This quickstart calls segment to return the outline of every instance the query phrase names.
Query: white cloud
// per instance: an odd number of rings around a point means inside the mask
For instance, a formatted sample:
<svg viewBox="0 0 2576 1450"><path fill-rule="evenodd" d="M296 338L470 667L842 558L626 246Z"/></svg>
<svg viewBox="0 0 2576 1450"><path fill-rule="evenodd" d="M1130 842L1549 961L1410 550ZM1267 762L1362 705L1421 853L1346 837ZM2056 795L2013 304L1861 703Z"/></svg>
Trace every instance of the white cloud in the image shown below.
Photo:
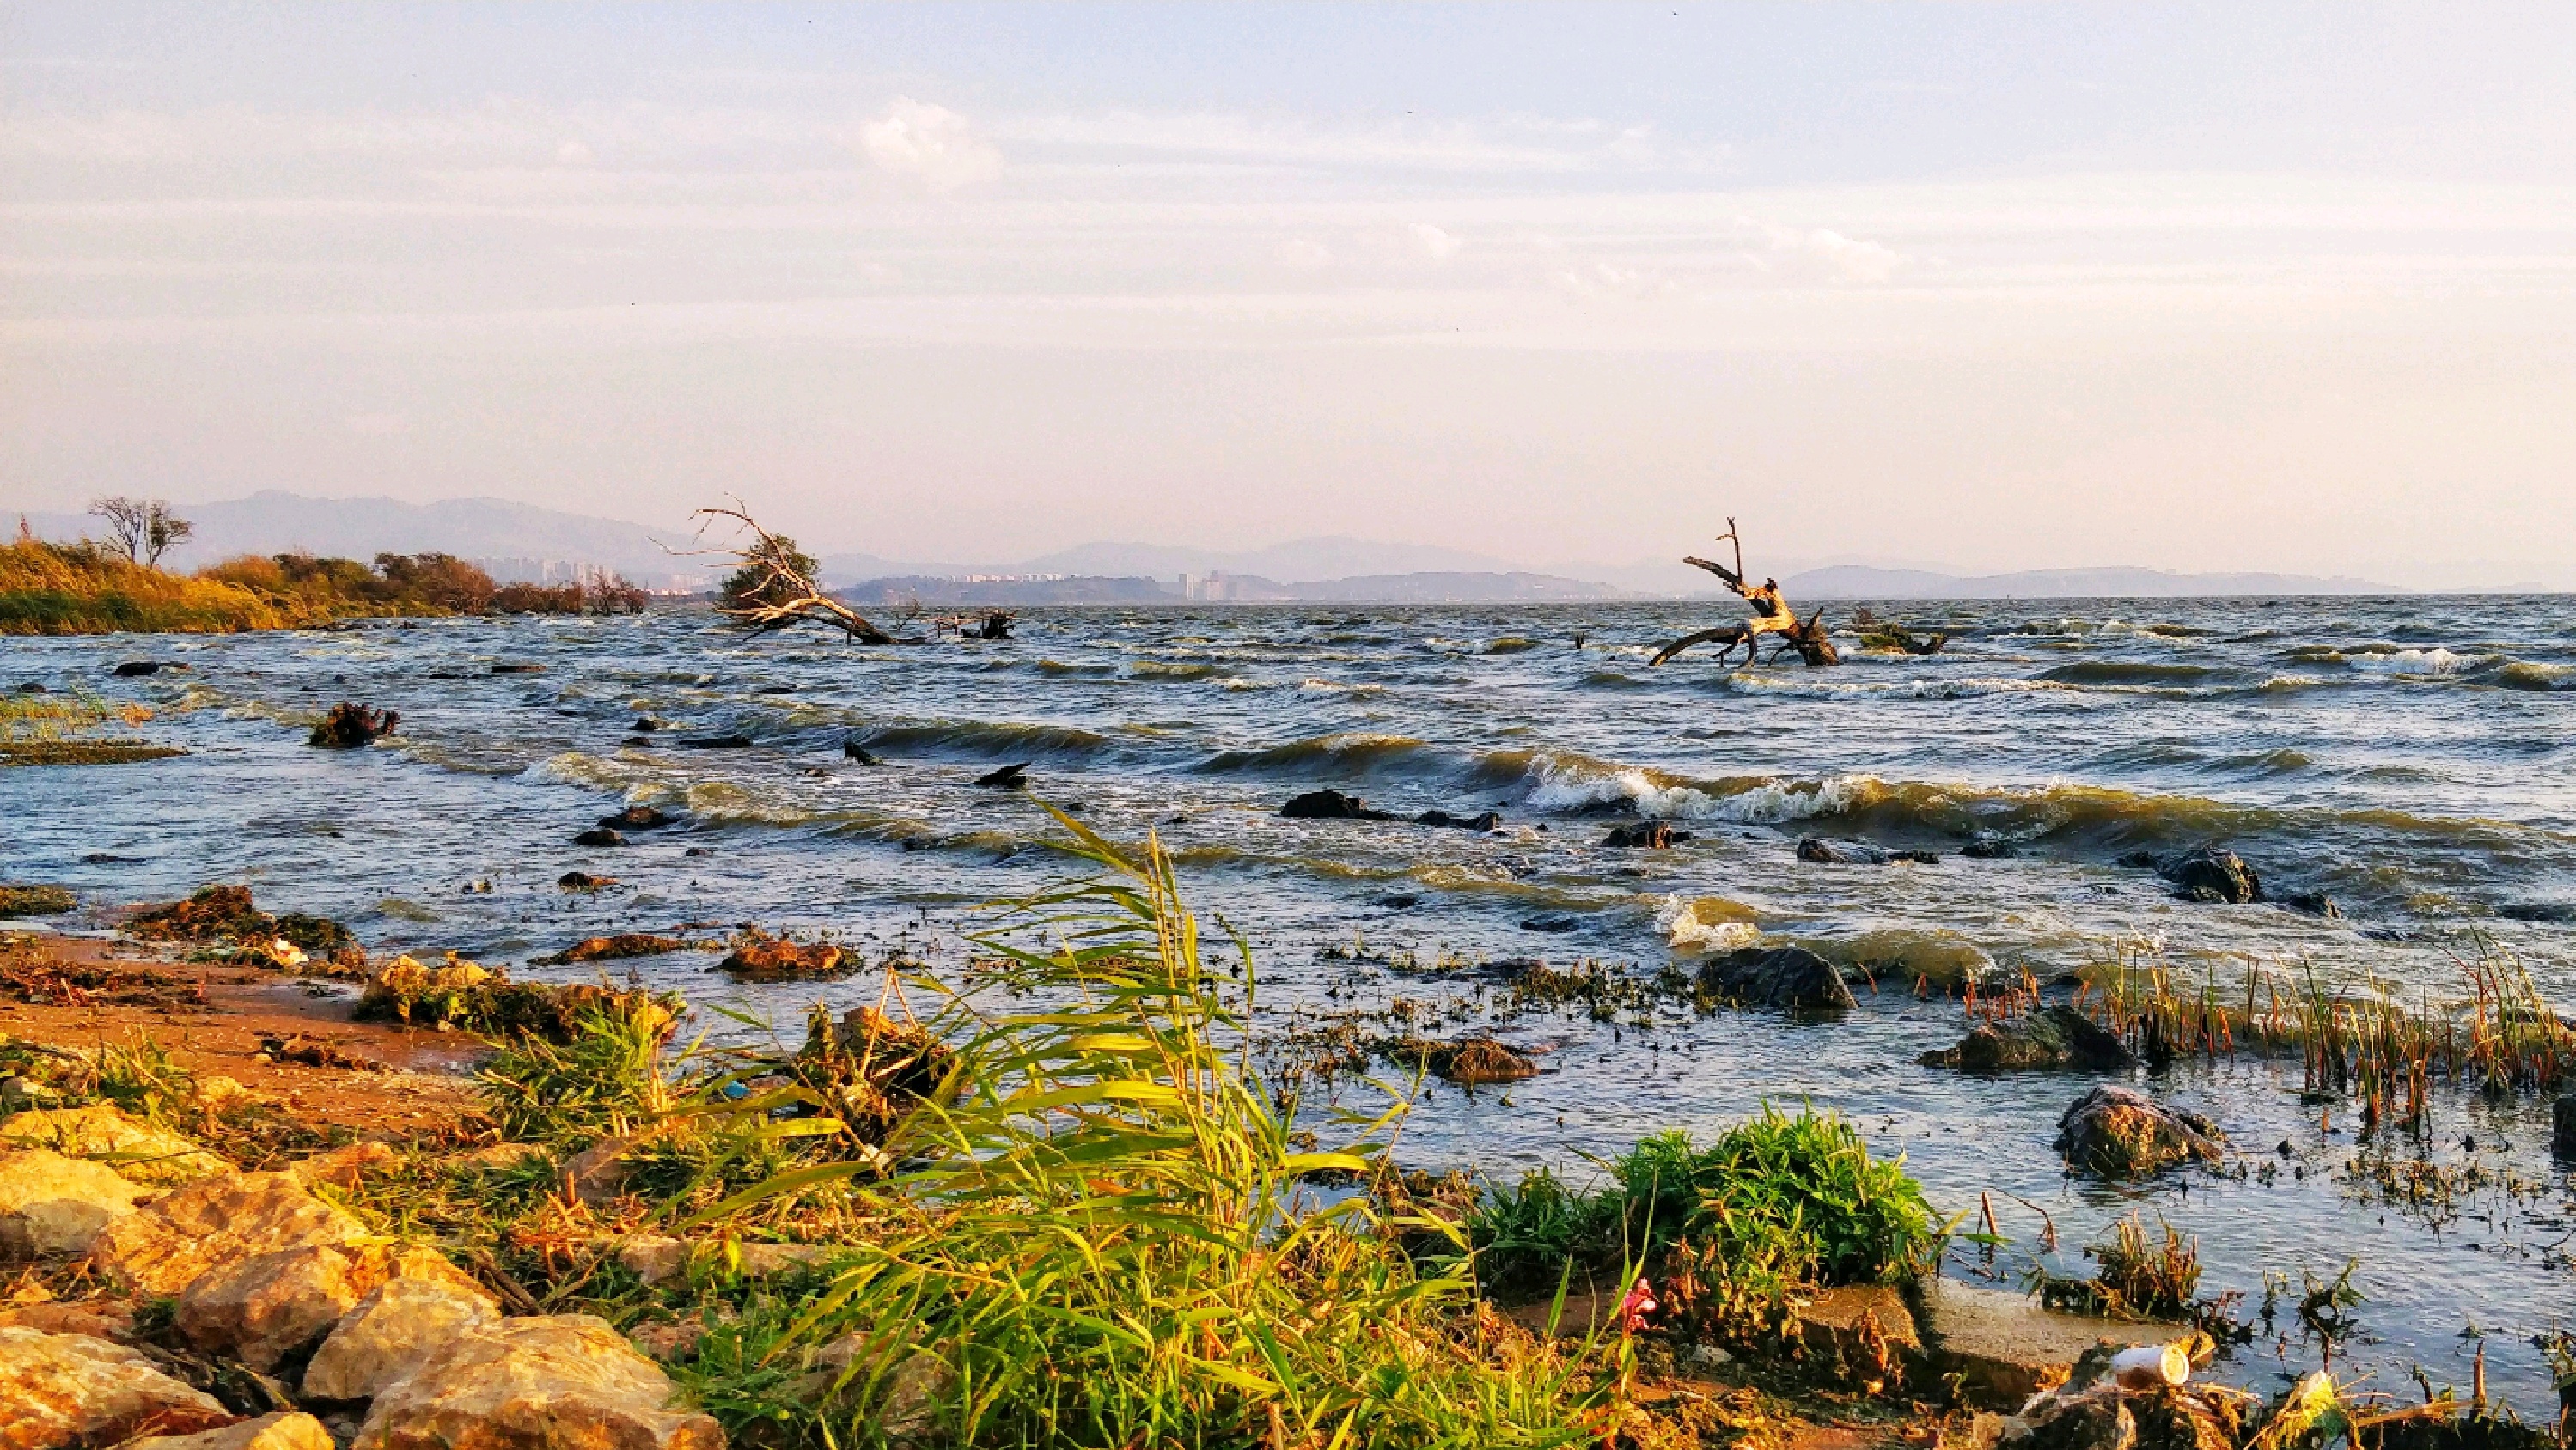
<svg viewBox="0 0 2576 1450"><path fill-rule="evenodd" d="M914 177L934 191L945 192L999 176L1004 158L997 149L972 134L964 117L941 106L898 97L885 116L861 127L862 149L881 169Z"/></svg>
<svg viewBox="0 0 2576 1450"><path fill-rule="evenodd" d="M1330 265L1333 259L1330 251L1322 245L1307 239L1299 238L1283 242L1274 250L1274 257L1281 265L1300 270L1316 270Z"/></svg>
<svg viewBox="0 0 2576 1450"><path fill-rule="evenodd" d="M1879 242L1853 238L1828 228L1801 229L1766 224L1759 228L1768 252L1754 257L1755 264L1792 280L1869 284L1885 283L1908 259L1901 253Z"/></svg>
<svg viewBox="0 0 2576 1450"><path fill-rule="evenodd" d="M555 157L558 164L569 166L585 166L591 164L595 158L590 147L578 139L565 140L556 150Z"/></svg>
<svg viewBox="0 0 2576 1450"><path fill-rule="evenodd" d="M1432 224L1417 222L1409 226L1409 235L1425 257L1436 263L1444 263L1457 255L1464 245L1462 239Z"/></svg>

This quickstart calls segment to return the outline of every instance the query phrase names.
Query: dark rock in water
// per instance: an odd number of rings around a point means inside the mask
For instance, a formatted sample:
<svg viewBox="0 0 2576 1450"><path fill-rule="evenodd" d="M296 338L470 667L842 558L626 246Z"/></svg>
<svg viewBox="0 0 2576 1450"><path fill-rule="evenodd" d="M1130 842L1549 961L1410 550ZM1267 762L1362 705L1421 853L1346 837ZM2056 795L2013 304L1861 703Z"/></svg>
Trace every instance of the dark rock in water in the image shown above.
<svg viewBox="0 0 2576 1450"><path fill-rule="evenodd" d="M1710 959L1701 966L1696 979L1701 992L1743 1005L1806 1013L1847 1011L1858 1005L1837 967L1819 954L1799 947L1741 948Z"/></svg>
<svg viewBox="0 0 2576 1450"><path fill-rule="evenodd" d="M115 677L135 677L152 675L164 667L160 662L150 661L129 661L116 665L112 672Z"/></svg>
<svg viewBox="0 0 2576 1450"><path fill-rule="evenodd" d="M800 943L754 930L738 940L735 950L717 965L719 970L749 981L773 981L846 975L863 964L858 955L828 942Z"/></svg>
<svg viewBox="0 0 2576 1450"><path fill-rule="evenodd" d="M603 826L583 831L574 838L574 844L586 847L614 847L627 845L625 837L617 830Z"/></svg>
<svg viewBox="0 0 2576 1450"><path fill-rule="evenodd" d="M1344 819L1382 821L1396 819L1391 813L1369 809L1359 797L1328 789L1304 793L1289 800L1280 811L1281 817L1293 819Z"/></svg>
<svg viewBox="0 0 2576 1450"><path fill-rule="evenodd" d="M2139 848L2123 854L2116 859L2115 864L2123 868L2136 869L2161 870L2163 861L2154 851Z"/></svg>
<svg viewBox="0 0 2576 1450"><path fill-rule="evenodd" d="M1668 821L1641 821L1614 826L1604 837L1600 845L1613 848L1665 849L1677 842L1692 839L1691 832L1675 829Z"/></svg>
<svg viewBox="0 0 2576 1450"><path fill-rule="evenodd" d="M662 828L673 824L676 818L654 807L646 805L630 805L621 811L599 819L598 826L615 830L649 830Z"/></svg>
<svg viewBox="0 0 2576 1450"><path fill-rule="evenodd" d="M1889 850L1865 841L1829 841L1815 836L1800 839L1796 854L1800 861L1825 864L1866 864L1881 865L1894 863L1937 864L1938 854L1925 850Z"/></svg>
<svg viewBox="0 0 2576 1450"><path fill-rule="evenodd" d="M1482 832L1496 829L1500 823L1499 813L1489 810L1477 816L1471 817L1453 815L1445 810L1434 809L1426 812L1416 818L1416 824L1435 827L1451 828Z"/></svg>
<svg viewBox="0 0 2576 1450"><path fill-rule="evenodd" d="M39 682L29 681L20 683L16 688L16 693L24 695L40 695L49 693L48 687Z"/></svg>
<svg viewBox="0 0 2576 1450"><path fill-rule="evenodd" d="M687 848L684 852L685 857L703 857L715 854L713 848L701 846Z"/></svg>
<svg viewBox="0 0 2576 1450"><path fill-rule="evenodd" d="M568 871L558 878L557 885L565 891L582 892L598 891L616 883L614 878L594 875L579 871Z"/></svg>
<svg viewBox="0 0 2576 1450"><path fill-rule="evenodd" d="M842 748L845 758L860 765L873 766L881 764L881 760L865 748L856 734L845 737Z"/></svg>
<svg viewBox="0 0 2576 1450"><path fill-rule="evenodd" d="M2013 857L2017 854L2016 846L1993 832L1979 832L1962 848L1960 854L1968 859L2005 859Z"/></svg>
<svg viewBox="0 0 2576 1450"><path fill-rule="evenodd" d="M2205 845L2194 848L2175 860L2157 865L2158 872L2177 887L2177 894L2186 900L2247 903L2263 900L2258 874L2239 856L2223 847Z"/></svg>
<svg viewBox="0 0 2576 1450"><path fill-rule="evenodd" d="M2108 1084L2094 1087L2064 1113L2055 1148L2072 1167L2108 1175L2141 1173L2192 1160L2217 1161L2224 1157L2224 1136L2211 1120L2164 1104L2134 1088Z"/></svg>
<svg viewBox="0 0 2576 1450"><path fill-rule="evenodd" d="M653 743L650 737L645 735L629 735L621 740L621 746L632 748L648 748Z"/></svg>
<svg viewBox="0 0 2576 1450"><path fill-rule="evenodd" d="M2576 903L2554 902L2536 902L2532 903L2510 903L2496 908L2496 916L2510 920L2538 923L2576 923Z"/></svg>
<svg viewBox="0 0 2576 1450"><path fill-rule="evenodd" d="M640 933L626 933L588 938L558 953L531 959L533 964L558 965L659 955L688 949L690 943L678 938Z"/></svg>
<svg viewBox="0 0 2576 1450"><path fill-rule="evenodd" d="M1546 933L1563 933L1575 931L1583 924L1580 917L1566 913L1551 912L1532 917L1519 923L1521 930Z"/></svg>
<svg viewBox="0 0 2576 1450"><path fill-rule="evenodd" d="M978 787L996 789L1025 789L1028 785L1025 775L1029 763L1016 763L1003 766L976 779L973 784Z"/></svg>
<svg viewBox="0 0 2576 1450"><path fill-rule="evenodd" d="M1920 1060L1926 1066L1943 1066L1983 1072L2029 1069L2107 1068L2131 1065L2136 1059L2118 1036L2067 1005L2043 1008L2016 1020L1978 1025L1955 1047L1925 1054Z"/></svg>
<svg viewBox="0 0 2576 1450"><path fill-rule="evenodd" d="M1529 1057L1488 1037L1468 1037L1444 1043L1410 1038L1386 1044L1381 1049L1392 1062L1421 1069L1450 1082L1466 1086L1516 1081L1536 1076L1540 1070Z"/></svg>
<svg viewBox="0 0 2576 1450"><path fill-rule="evenodd" d="M652 717L644 716L637 718L629 728L633 731L639 733L651 733L664 728L663 724Z"/></svg>
<svg viewBox="0 0 2576 1450"><path fill-rule="evenodd" d="M1399 891L1384 894L1375 899L1375 904L1386 908L1400 910L1409 909L1419 904L1422 898L1418 893Z"/></svg>
<svg viewBox="0 0 2576 1450"><path fill-rule="evenodd" d="M546 667L541 664L525 662L501 662L490 665L490 673L494 675L522 675L542 673Z"/></svg>
<svg viewBox="0 0 2576 1450"><path fill-rule="evenodd" d="M2552 1153L2561 1160L2576 1160L2576 1091L2558 1096L2553 1105Z"/></svg>
<svg viewBox="0 0 2576 1450"><path fill-rule="evenodd" d="M141 864L144 859L101 852L85 853L81 858L82 863L92 865L123 864Z"/></svg>
<svg viewBox="0 0 2576 1450"><path fill-rule="evenodd" d="M2281 898L2278 903L2285 908L2326 919L2341 919L2342 913L2330 895L2320 890L2295 894Z"/></svg>
<svg viewBox="0 0 2576 1450"><path fill-rule="evenodd" d="M398 712L388 710L380 712L363 703L344 701L334 707L310 732L308 744L315 747L343 749L361 748L382 737L393 733L399 721Z"/></svg>
<svg viewBox="0 0 2576 1450"><path fill-rule="evenodd" d="M782 684L772 684L757 687L753 693L760 694L783 694L794 693L794 686Z"/></svg>
<svg viewBox="0 0 2576 1450"><path fill-rule="evenodd" d="M738 749L751 748L754 742L749 736L741 734L727 734L718 736L684 737L680 743L685 747L699 749Z"/></svg>

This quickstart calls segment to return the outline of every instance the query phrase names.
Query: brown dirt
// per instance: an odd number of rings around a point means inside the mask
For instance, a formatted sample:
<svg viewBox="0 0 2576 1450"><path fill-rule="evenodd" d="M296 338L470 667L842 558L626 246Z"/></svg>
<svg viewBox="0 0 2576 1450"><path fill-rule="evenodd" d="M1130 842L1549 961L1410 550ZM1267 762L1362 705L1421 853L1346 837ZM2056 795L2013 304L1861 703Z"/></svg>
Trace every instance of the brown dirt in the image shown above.
<svg viewBox="0 0 2576 1450"><path fill-rule="evenodd" d="M355 995L323 994L313 981L227 965L176 962L120 941L38 934L0 937L0 1033L84 1053L141 1032L162 1045L179 1065L202 1077L227 1076L314 1126L344 1127L367 1133L413 1134L454 1125L475 1107L467 1072L482 1049L469 1037L350 1020ZM263 1039L287 1043L286 1061L264 1048ZM312 1059L359 1065L315 1066Z"/></svg>

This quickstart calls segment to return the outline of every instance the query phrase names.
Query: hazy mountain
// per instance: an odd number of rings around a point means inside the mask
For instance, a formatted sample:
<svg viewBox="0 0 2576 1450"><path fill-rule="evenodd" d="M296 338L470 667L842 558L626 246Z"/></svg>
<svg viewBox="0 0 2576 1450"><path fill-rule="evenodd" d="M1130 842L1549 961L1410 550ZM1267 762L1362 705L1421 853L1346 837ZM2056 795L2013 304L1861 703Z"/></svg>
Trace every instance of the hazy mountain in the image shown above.
<svg viewBox="0 0 2576 1450"><path fill-rule="evenodd" d="M1837 565L1802 572L1781 580L1782 592L1794 602L1805 599L2039 598L2123 598L2263 595L2283 596L2403 594L2411 591L2354 578L2264 573L2186 573L2130 567L2036 570L1974 576L1963 576L1920 570Z"/></svg>
<svg viewBox="0 0 2576 1450"><path fill-rule="evenodd" d="M1160 578L1214 573L1251 575L1292 584L1366 576L1442 572L1510 573L1518 567L1511 561L1439 546L1378 542L1347 536L1320 536L1292 540L1250 552L1230 552L1137 543L1090 543L1033 558L1012 567L1014 572L1098 575L1143 575Z"/></svg>
<svg viewBox="0 0 2576 1450"><path fill-rule="evenodd" d="M1620 598L1623 591L1595 582L1520 571L1424 571L1305 582L1287 586L1294 597L1301 601L1400 604L1576 601Z"/></svg>
<svg viewBox="0 0 2576 1450"><path fill-rule="evenodd" d="M300 551L365 560L380 552L442 552L477 560L596 565L617 571L655 588L709 577L701 561L675 558L655 543L657 537L679 549L692 546L688 529L654 530L633 523L551 510L485 496L417 505L386 498L320 498L270 490L246 498L181 505L177 511L195 526L191 539L163 559L165 567L187 570L235 556ZM42 538L65 539L104 534L103 521L80 514L29 514L29 523Z"/></svg>

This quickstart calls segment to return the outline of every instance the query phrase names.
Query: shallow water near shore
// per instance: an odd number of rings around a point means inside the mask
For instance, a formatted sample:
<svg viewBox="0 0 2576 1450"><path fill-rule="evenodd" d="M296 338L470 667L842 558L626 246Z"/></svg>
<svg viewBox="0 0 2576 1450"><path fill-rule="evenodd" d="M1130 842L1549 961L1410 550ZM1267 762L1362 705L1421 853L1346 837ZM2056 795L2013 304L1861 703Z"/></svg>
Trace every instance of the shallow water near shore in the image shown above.
<svg viewBox="0 0 2576 1450"><path fill-rule="evenodd" d="M1251 941L1265 1016L1459 1000L1474 1021L1479 960L1592 958L1653 972L1685 937L1838 943L1926 964L1978 953L2044 979L2150 946L2187 978L2235 985L2248 962L2379 981L2436 1004L2462 991L2461 955L2511 953L2562 1013L2576 1006L2576 599L1943 602L1876 610L1955 639L1929 659L1847 650L1843 669L1646 662L1659 641L1731 616L1722 605L1032 611L1012 641L867 650L807 637L748 642L686 608L615 620L440 621L240 637L0 640L0 689L26 680L148 702L163 713L141 733L193 753L151 763L0 770L0 878L67 883L116 902L248 879L267 906L339 916L371 944L520 963L591 933L712 922L827 929L958 967L975 907L1061 878L1043 799L1123 841L1161 832L1200 911ZM2492 1391L2534 1417L2554 1406L2535 1334L2576 1327L2576 1202L2548 1150L2547 1104L2436 1094L2430 1158L2484 1169L2489 1186L2437 1211L2377 1201L2350 1105L2300 1100L2295 1063L2185 1064L2138 1080L2220 1121L2246 1172L2169 1174L2117 1189L2065 1176L2048 1144L2084 1076L1968 1077L1915 1063L1962 1032L1960 1006L1885 975L1843 1022L1800 1024L1757 1013L1514 1017L1495 1029L1550 1070L1505 1092L1434 1088L1402 1132L1405 1163L1507 1176L1544 1163L1571 1169L1670 1126L1709 1132L1773 1099L1839 1107L1919 1176L1945 1212L1991 1203L2010 1250L1954 1249L1950 1272L2016 1284L2053 1223L2058 1272L2087 1273L2079 1249L2136 1206L2199 1237L2209 1290L2238 1289L2259 1310L2268 1274L2287 1276L2277 1325L2219 1371L2265 1391L2317 1357L2294 1333L2302 1271L2326 1280L2356 1255L2366 1339L2337 1354L2411 1400L2410 1365L2464 1389L2482 1342ZM2182 902L2121 853L2228 841L2278 896L2325 891L2344 915ZM692 954L618 965L793 1028L815 987L735 985ZM1499 833L1277 817L1289 795L1327 786L1399 813L1500 811ZM364 753L308 750L300 726L343 697L401 710L398 735ZM1801 834L1941 852L1934 865L1812 865L1793 858ZM685 814L624 848L578 849L573 834L628 801ZM1668 852L1603 849L1602 832L1633 814L1669 819L1694 836ZM1036 798L971 785L999 764L1026 761ZM598 895L564 894L554 878L575 868L620 879ZM2012 843L2008 860L1957 855L1974 831ZM112 680L115 662L145 657L190 668ZM872 974L828 987L835 1000L875 997ZM737 734L749 749L698 749L681 741ZM623 745L639 715L672 727ZM853 737L885 763L848 762Z"/></svg>

